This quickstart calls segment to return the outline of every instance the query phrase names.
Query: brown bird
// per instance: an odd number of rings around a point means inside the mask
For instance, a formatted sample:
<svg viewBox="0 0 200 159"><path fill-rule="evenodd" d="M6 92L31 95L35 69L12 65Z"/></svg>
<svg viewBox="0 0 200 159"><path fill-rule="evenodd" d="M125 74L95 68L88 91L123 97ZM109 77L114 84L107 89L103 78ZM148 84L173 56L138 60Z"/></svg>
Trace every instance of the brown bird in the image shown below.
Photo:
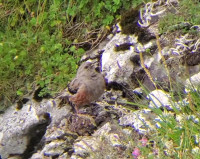
<svg viewBox="0 0 200 159"><path fill-rule="evenodd" d="M94 63L90 62L84 62L79 68L77 72L77 74L74 80L70 83L68 87L70 92L76 92L76 94L75 94L70 97L69 96L69 101L73 103L75 105L75 109L77 113L79 113L78 109L83 106L88 105L92 102L99 99L100 96L104 93L105 85L105 81L103 76L99 71L98 73L95 69Z"/></svg>

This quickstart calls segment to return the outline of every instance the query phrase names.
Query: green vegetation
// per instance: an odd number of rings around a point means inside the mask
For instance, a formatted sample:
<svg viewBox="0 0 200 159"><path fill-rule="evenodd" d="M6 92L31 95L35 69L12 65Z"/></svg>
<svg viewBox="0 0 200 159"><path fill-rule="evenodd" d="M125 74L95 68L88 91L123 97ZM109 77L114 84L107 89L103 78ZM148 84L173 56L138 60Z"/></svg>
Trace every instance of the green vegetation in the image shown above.
<svg viewBox="0 0 200 159"><path fill-rule="evenodd" d="M167 111L165 107L159 108L154 101L155 108L151 109L160 119L157 123L157 128L155 133L149 134L148 139L148 145L152 141L151 146L147 146L145 147L137 143L132 145L139 148L141 154L139 155L140 157L155 158L179 158L183 159L192 158L199 158L200 152L200 134L199 136L200 128L200 106L200 91L198 87L197 90L190 90L190 92L186 94L179 92L175 95L172 85L170 75L168 75L171 86L171 90L169 92L172 98L171 104L173 108L173 111ZM198 11L200 7L199 1L192 0L181 0L178 12L176 16L172 13L169 13L160 20L159 25L160 33L172 32L174 33L181 32L182 34L189 33L193 34L193 30L190 29L190 26L200 24ZM140 104L136 102L131 104L137 105L141 108L150 108L145 104ZM167 70L168 68L165 59L162 57L162 53L161 55L163 64ZM144 69L149 78L152 79L151 75L146 68ZM157 42L159 52L161 52L161 48L160 43ZM194 38L199 38L199 34L195 33ZM141 65L143 65L143 60L141 55L140 57ZM142 86L145 91L146 95L150 93ZM190 23L189 27L183 23L186 22ZM152 80L151 80L155 86L157 84ZM179 104L179 109L176 108L177 104ZM178 25L182 23L184 25ZM188 72L187 69L186 67L186 72ZM186 77L190 77L189 75ZM169 72L169 70L166 71ZM176 102L179 101L179 103Z"/></svg>
<svg viewBox="0 0 200 159"><path fill-rule="evenodd" d="M102 1L98 0L81 0L77 1L73 0L18 0L0 0L0 17L1 21L0 26L0 92L0 107L7 106L14 102L18 98L32 91L38 86L42 88L42 90L39 95L53 95L66 87L68 82L71 80L76 72L78 66L77 64L84 52L98 44L98 43L107 32L106 26L113 24L114 20L119 18L121 12L137 5L143 1L141 0L133 0L129 1L111 0Z"/></svg>
<svg viewBox="0 0 200 159"><path fill-rule="evenodd" d="M199 148L200 144L200 138L199 134L200 130L199 123L200 118L199 114L200 108L199 106L200 102L200 91L191 90L185 98L187 103L179 105L183 108L180 110L176 110L173 117L166 116L162 113L160 114L164 120L164 121L160 123L160 129L158 129L158 134L154 136L155 140L157 137L162 143L171 141L172 145L171 149L172 151L172 156L170 157L177 158L199 158L200 150ZM182 33L186 33L190 32L192 35L193 31L189 27L183 23L186 22L192 25L200 25L200 17L199 13L200 8L200 4L198 0L180 0L179 3L178 13L175 17L173 13L169 13L160 20L159 24L159 28L161 33L170 32L174 32L181 31ZM195 36L199 36L196 31ZM176 101L172 101L172 103L174 102Z"/></svg>
<svg viewBox="0 0 200 159"><path fill-rule="evenodd" d="M180 29L184 32L188 32L188 28L180 25L177 29L175 26L184 22L187 22L193 25L199 25L200 23L200 16L198 12L199 12L200 8L200 4L198 0L181 0L179 3L179 7L175 9L178 14L174 15L174 13L169 13L161 19L159 25L159 29L161 33L164 33L168 31L178 30Z"/></svg>
<svg viewBox="0 0 200 159"><path fill-rule="evenodd" d="M199 89L196 91L192 90L186 95L181 95L177 98L173 97L173 93L170 94L172 99L171 104L173 110L169 111L164 107L159 108L156 104L155 99L151 99L156 107L151 109L157 116L156 121L156 130L151 132L146 135L148 139L147 146L144 146L139 143L139 138L131 138L123 141L129 141L133 147L139 148L140 152L140 157L149 158L159 158L163 157L167 159L170 158L182 159L193 158L199 158L200 152L200 134L199 136L200 128L200 106L199 108L200 102L200 91ZM139 102L131 104L136 105L141 108L145 108L150 109L146 104L141 104ZM145 94L151 93L143 87L145 90ZM127 153L130 154L134 150L130 149ZM150 121L146 120L145 123ZM147 123L147 129L149 126Z"/></svg>
<svg viewBox="0 0 200 159"><path fill-rule="evenodd" d="M168 153L167 153L170 157L181 158L191 158L191 156L198 156L200 152L199 146L200 142L199 133L200 129L199 124L199 113L200 108L198 107L199 99L200 94L197 92L190 93L189 94L186 98L188 102L189 103L184 103L180 104L181 108L181 110L175 110L175 113L170 113L172 114L165 112L164 114L161 110L162 113L157 113L158 115L162 117L162 121L158 122L160 123L160 127L157 134L152 137L156 139L154 140L163 141L161 142L157 142L159 143L159 147L162 147L166 149L166 143L171 144L171 147L168 147ZM195 149L197 150L195 153Z"/></svg>

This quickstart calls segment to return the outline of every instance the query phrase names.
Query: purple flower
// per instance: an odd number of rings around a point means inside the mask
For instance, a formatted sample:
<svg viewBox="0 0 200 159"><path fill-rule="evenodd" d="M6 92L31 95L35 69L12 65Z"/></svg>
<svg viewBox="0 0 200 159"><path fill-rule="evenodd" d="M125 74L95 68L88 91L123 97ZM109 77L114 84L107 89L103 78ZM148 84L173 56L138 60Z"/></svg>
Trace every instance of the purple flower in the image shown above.
<svg viewBox="0 0 200 159"><path fill-rule="evenodd" d="M132 154L134 157L134 159L139 159L137 158L141 155L140 152L139 148L136 147L136 149L135 147L132 153Z"/></svg>

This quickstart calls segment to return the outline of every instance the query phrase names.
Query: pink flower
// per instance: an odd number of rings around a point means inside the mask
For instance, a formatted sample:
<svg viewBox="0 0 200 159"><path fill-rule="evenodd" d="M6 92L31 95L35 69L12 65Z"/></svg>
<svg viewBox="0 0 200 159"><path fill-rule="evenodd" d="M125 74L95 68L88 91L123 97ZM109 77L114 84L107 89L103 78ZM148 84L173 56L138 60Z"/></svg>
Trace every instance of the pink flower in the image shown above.
<svg viewBox="0 0 200 159"><path fill-rule="evenodd" d="M142 146L146 146L148 142L148 140L144 135L141 140L140 140L142 144Z"/></svg>
<svg viewBox="0 0 200 159"><path fill-rule="evenodd" d="M132 153L132 154L134 157L134 159L139 159L137 158L141 155L140 152L139 148L136 147L136 149L135 147Z"/></svg>

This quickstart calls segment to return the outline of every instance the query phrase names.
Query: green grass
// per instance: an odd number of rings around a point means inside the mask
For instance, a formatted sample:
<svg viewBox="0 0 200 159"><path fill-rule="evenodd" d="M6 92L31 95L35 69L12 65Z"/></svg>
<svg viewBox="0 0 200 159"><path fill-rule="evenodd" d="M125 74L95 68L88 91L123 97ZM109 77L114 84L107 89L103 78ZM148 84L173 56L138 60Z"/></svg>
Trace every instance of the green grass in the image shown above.
<svg viewBox="0 0 200 159"><path fill-rule="evenodd" d="M161 122L161 127L158 131L158 135L154 138L161 138L167 141L172 141L173 145L172 149L174 150L174 158L181 158L185 159L190 158L199 158L200 153L199 149L197 153L193 152L200 147L200 140L199 136L200 128L200 122L199 124L200 116L199 112L200 110L200 92L198 91L191 90L191 92L187 94L186 98L188 102L185 106L182 106L182 109L174 112L174 116L169 118L169 117L165 118L165 121ZM173 13L169 13L165 16L159 21L159 27L160 33L173 32L181 32L182 34L189 33L193 34L193 31L186 27L175 27L184 22L188 22L192 25L200 25L200 16L198 13L200 9L200 4L198 0L181 0L177 9L178 13L175 17ZM198 37L199 33L196 32L194 35ZM174 99L171 103L175 103ZM180 120L176 120L176 118L180 118ZM164 117L162 113L160 115Z"/></svg>
<svg viewBox="0 0 200 159"><path fill-rule="evenodd" d="M199 147L199 139L195 140L195 136L199 136L200 129L200 125L199 120L200 117L198 112L200 111L199 105L198 103L200 102L199 98L200 94L197 92L193 92L188 94L186 98L188 102L189 103L183 106L184 105L182 105L180 110L173 113L175 115L169 116L164 116L163 114L159 114L164 118L164 121L160 122L161 127L158 130L160 138L161 136L166 141L170 141L173 143L174 155L179 157L177 158L187 158L193 156L192 150L196 147Z"/></svg>
<svg viewBox="0 0 200 159"><path fill-rule="evenodd" d="M185 22L187 22L191 24L192 25L199 25L200 23L200 15L198 14L200 9L200 4L198 0L180 0L179 3L179 7L175 9L177 13L174 17L174 13L169 13L162 18L160 20L159 25L159 29L160 33L164 33L169 31L180 30L184 33L188 32L188 28L184 27L181 28L181 27L176 28L175 26L178 24Z"/></svg>
<svg viewBox="0 0 200 159"><path fill-rule="evenodd" d="M128 138L128 140L132 145L132 147L136 147L140 149L141 153L140 157L150 157L150 156L154 158L158 157L183 159L192 158L199 158L200 152L200 113L199 115L200 109L200 92L198 91L195 92L191 90L191 92L184 96L180 97L178 99L172 96L172 100L171 103L173 107L174 111L169 111L164 108L158 108L154 101L155 108L150 108L156 115L156 116L160 118L156 120L157 125L158 123L157 129L153 132L147 133L148 141L148 146L143 146L138 143L139 138L135 139ZM136 105L142 109L149 107L146 105L140 104L140 100L135 103L131 104ZM177 104L177 101L183 101L184 98L187 102L186 103L182 102L179 102L180 109L175 109L175 105ZM132 148L126 152L130 155L133 150ZM149 91L145 90L145 94L149 94ZM158 155L153 154L154 151L158 152Z"/></svg>

